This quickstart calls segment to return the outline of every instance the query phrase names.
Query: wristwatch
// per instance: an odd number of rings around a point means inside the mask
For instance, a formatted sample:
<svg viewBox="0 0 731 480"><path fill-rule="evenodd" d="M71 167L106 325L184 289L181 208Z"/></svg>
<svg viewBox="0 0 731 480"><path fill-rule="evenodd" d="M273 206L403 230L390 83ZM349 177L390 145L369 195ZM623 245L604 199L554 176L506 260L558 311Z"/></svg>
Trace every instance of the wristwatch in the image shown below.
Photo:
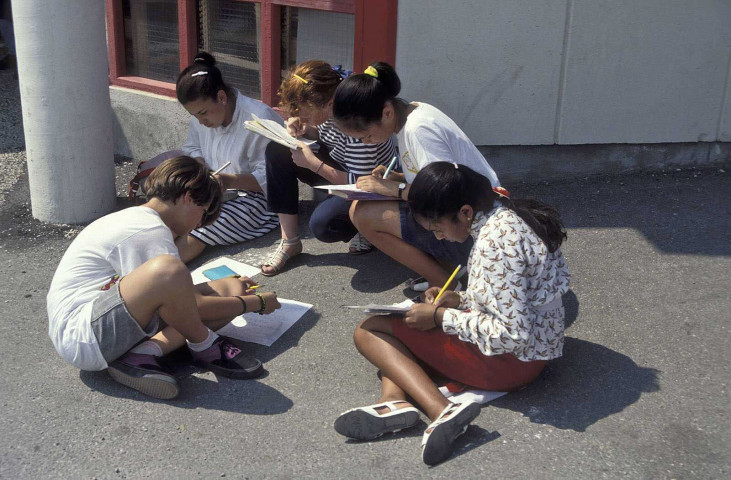
<svg viewBox="0 0 731 480"><path fill-rule="evenodd" d="M400 183L398 186L398 197L399 199L403 199L402 196L403 193L406 188L407 184L405 183Z"/></svg>

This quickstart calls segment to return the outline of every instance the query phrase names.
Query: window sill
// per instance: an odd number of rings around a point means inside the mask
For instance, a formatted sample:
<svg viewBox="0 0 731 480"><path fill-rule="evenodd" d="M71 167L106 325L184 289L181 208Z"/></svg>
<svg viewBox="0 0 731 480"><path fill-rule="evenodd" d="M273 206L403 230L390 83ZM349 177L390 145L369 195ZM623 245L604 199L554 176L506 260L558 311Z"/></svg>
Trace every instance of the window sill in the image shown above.
<svg viewBox="0 0 731 480"><path fill-rule="evenodd" d="M141 77L131 76L110 78L110 84L116 86L138 90L174 98L176 97L175 84Z"/></svg>

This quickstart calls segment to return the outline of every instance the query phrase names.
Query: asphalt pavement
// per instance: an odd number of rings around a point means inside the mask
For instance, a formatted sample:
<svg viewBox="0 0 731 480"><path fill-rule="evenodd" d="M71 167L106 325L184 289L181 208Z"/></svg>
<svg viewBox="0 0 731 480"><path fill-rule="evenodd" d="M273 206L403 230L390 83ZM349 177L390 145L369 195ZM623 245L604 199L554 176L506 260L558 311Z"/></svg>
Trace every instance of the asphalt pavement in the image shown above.
<svg viewBox="0 0 731 480"><path fill-rule="evenodd" d="M339 412L377 400L379 384L375 369L355 351L351 333L362 314L341 308L347 304L400 302L408 292L403 283L414 275L379 252L355 257L347 253L347 244L324 244L312 238L303 219L305 253L292 261L288 271L272 278L255 277L282 297L313 303L313 309L270 347L254 347L269 373L254 381L233 381L183 365L177 371L183 393L175 401L155 401L113 382L106 372L81 372L60 360L47 335L45 296L58 260L82 226L46 225L31 218L17 87L8 72L0 72L0 196L0 307L0 479L61 478L456 478L728 478L731 474L731 445L729 348L731 236L729 163L681 170L627 172L547 183L534 178L509 187L514 195L536 197L559 207L569 233L563 250L572 275L571 291L564 297L568 325L564 356L554 361L532 386L489 403L458 443L454 456L432 469L420 461L420 440L426 424L370 442L347 441L332 429ZM279 235L275 232L234 247L210 249L192 267L224 254L256 266L276 244ZM134 164L120 159L116 167L120 194ZM302 195L303 211L313 209L310 191Z"/></svg>

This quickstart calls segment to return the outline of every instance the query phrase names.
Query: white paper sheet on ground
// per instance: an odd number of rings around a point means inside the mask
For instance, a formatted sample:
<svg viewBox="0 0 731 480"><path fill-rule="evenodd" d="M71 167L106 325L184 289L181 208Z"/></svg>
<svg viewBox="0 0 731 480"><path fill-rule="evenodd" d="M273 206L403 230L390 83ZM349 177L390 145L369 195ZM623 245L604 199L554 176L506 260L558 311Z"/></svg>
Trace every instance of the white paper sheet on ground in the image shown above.
<svg viewBox="0 0 731 480"><path fill-rule="evenodd" d="M232 269L237 274L251 278L260 273L260 269L227 257L220 257L198 268L191 272L192 279L194 284L206 283L209 279L204 276L202 272L208 269L220 266L225 265Z"/></svg>
<svg viewBox="0 0 731 480"><path fill-rule="evenodd" d="M310 309L312 305L296 301L278 298L281 308L268 315L260 315L256 313L248 313L238 317L217 332L221 334L249 342L270 346L287 330L295 323Z"/></svg>
<svg viewBox="0 0 731 480"><path fill-rule="evenodd" d="M471 401L483 404L487 403L495 399L503 396L507 394L507 392L503 392L482 390L468 390L457 393L453 393L448 390L446 386L439 387L440 392L452 402L455 403L462 403L466 401Z"/></svg>

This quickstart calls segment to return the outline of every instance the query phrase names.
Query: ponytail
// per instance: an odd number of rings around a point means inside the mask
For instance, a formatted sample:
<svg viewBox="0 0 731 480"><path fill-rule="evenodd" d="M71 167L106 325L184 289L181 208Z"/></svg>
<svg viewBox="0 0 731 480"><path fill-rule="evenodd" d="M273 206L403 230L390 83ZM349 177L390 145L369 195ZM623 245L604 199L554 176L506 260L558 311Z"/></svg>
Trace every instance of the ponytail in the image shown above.
<svg viewBox="0 0 731 480"><path fill-rule="evenodd" d="M384 105L396 98L401 89L401 82L393 67L385 62L375 62L368 67L364 73L351 75L340 84L335 91L333 107L333 114L336 121L339 125L348 130L363 131L373 124L381 121Z"/></svg>
<svg viewBox="0 0 731 480"><path fill-rule="evenodd" d="M409 190L408 198L409 206L413 214L433 221L448 215L452 221L456 221L459 210L463 205L471 205L475 211L490 212L495 201L501 202L503 206L514 211L535 233L546 245L550 252L555 252L566 238L566 232L556 208L533 199L512 199L496 194L488 179L465 166L444 162L435 162L424 167L417 175Z"/></svg>
<svg viewBox="0 0 731 480"><path fill-rule="evenodd" d="M228 94L229 88L223 80L220 70L215 66L216 62L215 58L207 52L199 52L195 57L193 63L182 71L179 75L176 84L176 93L179 102L184 105L200 98L216 100L218 91L222 90Z"/></svg>

